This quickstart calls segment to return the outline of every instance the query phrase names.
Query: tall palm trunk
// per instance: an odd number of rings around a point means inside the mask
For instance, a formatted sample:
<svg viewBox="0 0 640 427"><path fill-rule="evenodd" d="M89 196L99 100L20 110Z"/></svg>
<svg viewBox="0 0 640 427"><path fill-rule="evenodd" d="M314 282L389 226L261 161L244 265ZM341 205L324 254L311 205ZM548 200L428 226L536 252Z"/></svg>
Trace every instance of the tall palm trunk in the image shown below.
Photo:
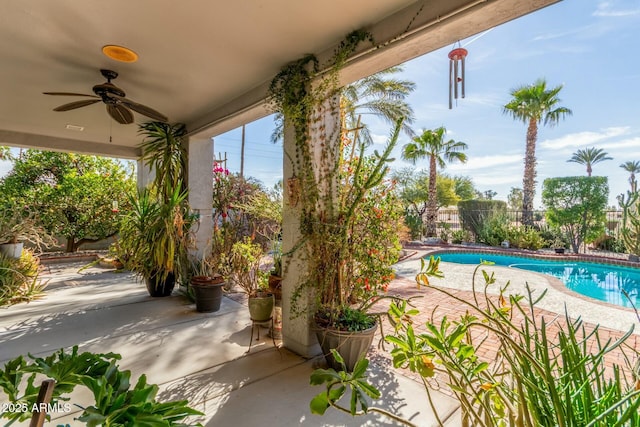
<svg viewBox="0 0 640 427"><path fill-rule="evenodd" d="M429 173L429 180L428 195L429 197L427 207L427 224L426 231L427 237L436 237L436 230L437 212L438 208L437 203L437 189L436 182L437 178L436 169L437 167L435 154L430 156Z"/></svg>
<svg viewBox="0 0 640 427"><path fill-rule="evenodd" d="M592 169L591 164L587 164L587 173L590 178L592 175Z"/></svg>
<svg viewBox="0 0 640 427"><path fill-rule="evenodd" d="M523 189L523 213L522 222L524 225L533 226L533 201L535 193L536 161L535 153L537 137L537 122L535 118L530 118L527 132L524 170Z"/></svg>

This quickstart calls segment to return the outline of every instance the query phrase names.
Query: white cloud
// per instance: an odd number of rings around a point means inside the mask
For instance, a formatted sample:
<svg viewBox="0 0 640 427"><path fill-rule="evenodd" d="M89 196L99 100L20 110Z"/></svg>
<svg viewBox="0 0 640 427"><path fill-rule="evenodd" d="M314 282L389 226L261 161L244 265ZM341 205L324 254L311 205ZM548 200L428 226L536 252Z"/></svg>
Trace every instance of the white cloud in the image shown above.
<svg viewBox="0 0 640 427"><path fill-rule="evenodd" d="M539 144L541 148L558 149L570 147L581 147L591 145L604 140L615 137L627 134L629 133L629 127L609 127L598 132L588 131L580 132L566 135L560 138L547 140L543 141Z"/></svg>
<svg viewBox="0 0 640 427"><path fill-rule="evenodd" d="M602 17L623 17L628 16L635 15L640 13L640 8L625 8L619 5L617 1L601 1L598 5L596 11L593 12L593 16Z"/></svg>
<svg viewBox="0 0 640 427"><path fill-rule="evenodd" d="M380 134L371 133L371 138L374 144L379 145L384 145L388 142L389 138L389 136Z"/></svg>

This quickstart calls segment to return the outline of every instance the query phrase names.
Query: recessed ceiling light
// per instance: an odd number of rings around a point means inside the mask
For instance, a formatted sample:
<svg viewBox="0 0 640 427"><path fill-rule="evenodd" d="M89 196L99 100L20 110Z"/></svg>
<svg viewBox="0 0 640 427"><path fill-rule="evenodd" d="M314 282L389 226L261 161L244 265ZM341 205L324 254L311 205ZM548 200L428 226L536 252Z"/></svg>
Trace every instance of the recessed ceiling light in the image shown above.
<svg viewBox="0 0 640 427"><path fill-rule="evenodd" d="M66 129L76 131L83 131L85 127L76 125L68 124L64 127L66 127Z"/></svg>
<svg viewBox="0 0 640 427"><path fill-rule="evenodd" d="M103 54L112 59L117 61L130 63L138 61L138 54L126 47L115 45L105 45L102 49Z"/></svg>

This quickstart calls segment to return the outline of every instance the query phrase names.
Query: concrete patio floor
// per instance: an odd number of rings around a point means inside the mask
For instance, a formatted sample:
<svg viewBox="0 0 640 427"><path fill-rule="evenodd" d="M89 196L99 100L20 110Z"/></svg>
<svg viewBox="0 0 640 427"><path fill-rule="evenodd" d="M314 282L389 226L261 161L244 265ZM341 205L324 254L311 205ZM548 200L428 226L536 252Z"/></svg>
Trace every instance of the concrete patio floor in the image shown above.
<svg viewBox="0 0 640 427"><path fill-rule="evenodd" d="M189 399L191 406L206 413L199 421L208 426L330 426L399 425L385 418L372 414L355 418L331 409L322 417L310 414L308 403L322 388L309 386L309 376L314 369L324 365L323 358L306 360L284 349L276 350L266 335L267 329L261 329L261 341L255 341L248 355L251 324L246 306L229 298L223 298L221 309L215 313L197 313L194 305L176 291L172 297L154 299L148 296L145 287L129 274L94 267L78 272L83 263L51 264L43 277L49 280L46 294L41 300L0 309L0 365L19 355L44 356L58 349L79 345L81 351L121 353L120 368L132 370L134 380L144 373L150 383L160 384L159 400ZM437 426L422 386L382 361L371 365L370 380L382 390L384 400L375 404L409 419L418 426ZM460 425L457 402L450 397L436 393L436 407L448 426ZM49 425L65 424L80 425L74 418L77 413L55 414ZM71 403L86 404L88 396L73 395Z"/></svg>

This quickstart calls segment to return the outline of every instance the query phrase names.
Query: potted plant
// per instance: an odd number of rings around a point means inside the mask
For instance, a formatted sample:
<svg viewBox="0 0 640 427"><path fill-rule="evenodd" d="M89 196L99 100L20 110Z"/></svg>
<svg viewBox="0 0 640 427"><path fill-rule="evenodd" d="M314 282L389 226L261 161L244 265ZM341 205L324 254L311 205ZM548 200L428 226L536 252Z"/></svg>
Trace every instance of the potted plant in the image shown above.
<svg viewBox="0 0 640 427"><path fill-rule="evenodd" d="M218 258L209 254L194 262L193 274L190 280L190 287L193 291L193 295L196 305L197 312L215 312L220 309L225 281L222 275L218 273Z"/></svg>
<svg viewBox="0 0 640 427"><path fill-rule="evenodd" d="M344 355L351 345L346 341L360 341L356 336L362 333L368 335L366 342L355 344L355 353L360 353L368 348L373 338L377 317L369 311L392 277L391 265L396 261L400 250L397 230L400 222L399 203L393 203L392 181L386 179L391 153L396 144L403 120L398 119L389 142L382 153L376 152L370 156L365 155L366 144L359 138L358 130L348 130L344 125L344 116L334 112L340 111L339 71L346 59L362 41L371 39L366 31L355 31L346 37L321 76L317 74L320 68L316 56L308 55L282 69L270 84L270 96L275 107L293 131L295 150L289 157L291 174L295 179L295 186L288 184L288 204L300 214L300 239L289 251L305 261L306 267L300 282L292 294L291 311L293 315L311 314L320 344L329 363L333 361L326 347L337 346L343 358L349 359L348 369L353 369L353 357ZM337 344L326 335L337 333L344 342ZM285 273L290 258L286 256ZM336 116L323 121L330 114Z"/></svg>
<svg viewBox="0 0 640 427"><path fill-rule="evenodd" d="M132 209L123 219L120 232L119 247L123 254L119 257L125 266L143 278L151 296L169 296L175 285L177 275L182 275L189 267L188 251L191 246L188 231L195 217L190 213L187 201L188 191L182 179L186 170L186 153L183 143L186 132L185 124L171 124L163 122L148 122L140 125L139 133L145 137L139 147L143 154L141 159L155 175L152 183L132 200Z"/></svg>
<svg viewBox="0 0 640 427"><path fill-rule="evenodd" d="M567 243L560 237L556 237L553 241L551 246L553 247L555 253L558 254L564 254L565 252L566 247Z"/></svg>
<svg viewBox="0 0 640 427"><path fill-rule="evenodd" d="M271 319L274 305L274 295L268 291L267 274L260 270L260 263L262 255L262 249L260 245L253 243L250 237L245 237L243 240L236 242L233 246L226 262L228 277L232 278L235 285L248 296L248 304L251 319L256 322L263 322Z"/></svg>
<svg viewBox="0 0 640 427"><path fill-rule="evenodd" d="M20 204L17 200L4 200L0 205L0 253L11 258L20 258L23 248L24 242L28 242L41 251L43 247L48 247L56 244L55 238L39 223L37 213L28 207Z"/></svg>
<svg viewBox="0 0 640 427"><path fill-rule="evenodd" d="M145 189L136 197L132 197L132 209L122 220L118 245L120 253L119 258L124 264L126 268L140 276L145 282L149 294L153 297L169 296L175 287L176 275L180 272L188 253L188 231L190 220L188 211L184 203L187 194L176 187L173 194L164 203L154 196L151 191Z"/></svg>

